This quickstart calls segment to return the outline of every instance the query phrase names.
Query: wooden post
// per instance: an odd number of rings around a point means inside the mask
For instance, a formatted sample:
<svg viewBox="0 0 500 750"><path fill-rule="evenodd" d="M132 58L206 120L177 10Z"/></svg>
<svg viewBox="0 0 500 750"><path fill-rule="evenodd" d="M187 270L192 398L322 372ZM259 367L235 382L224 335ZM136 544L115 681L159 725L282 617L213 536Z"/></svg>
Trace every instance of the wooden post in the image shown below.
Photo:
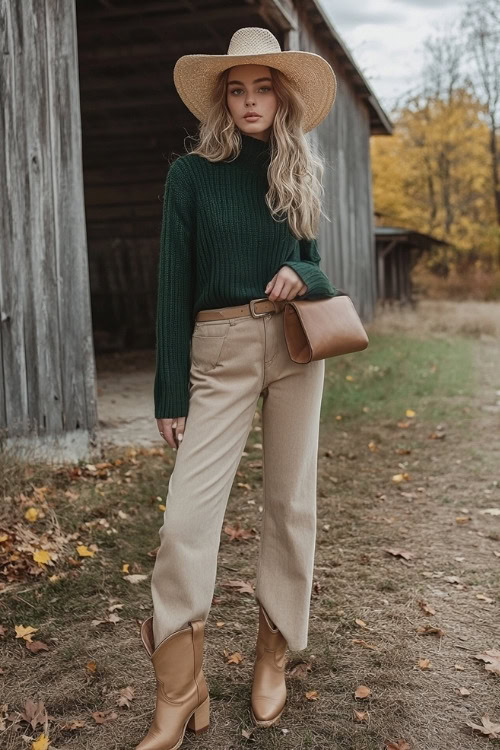
<svg viewBox="0 0 500 750"><path fill-rule="evenodd" d="M92 333L84 206L75 2L65 0L25 0L16 3L0 0L0 25L2 52L0 75L0 182L0 225L2 252L0 259L0 446L50 460L75 460L88 456L97 421L95 366Z"/></svg>

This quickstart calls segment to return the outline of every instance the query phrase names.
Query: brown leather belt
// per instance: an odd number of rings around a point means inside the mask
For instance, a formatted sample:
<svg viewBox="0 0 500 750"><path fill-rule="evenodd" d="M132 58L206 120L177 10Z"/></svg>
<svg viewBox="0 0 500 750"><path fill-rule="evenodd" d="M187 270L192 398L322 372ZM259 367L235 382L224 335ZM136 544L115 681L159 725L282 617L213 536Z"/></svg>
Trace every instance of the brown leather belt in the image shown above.
<svg viewBox="0 0 500 750"><path fill-rule="evenodd" d="M265 297L251 300L249 303L239 306L226 307L214 309L200 310L195 317L197 321L224 319L250 315L256 318L274 312L281 312L285 305L285 301L278 300L272 301Z"/></svg>

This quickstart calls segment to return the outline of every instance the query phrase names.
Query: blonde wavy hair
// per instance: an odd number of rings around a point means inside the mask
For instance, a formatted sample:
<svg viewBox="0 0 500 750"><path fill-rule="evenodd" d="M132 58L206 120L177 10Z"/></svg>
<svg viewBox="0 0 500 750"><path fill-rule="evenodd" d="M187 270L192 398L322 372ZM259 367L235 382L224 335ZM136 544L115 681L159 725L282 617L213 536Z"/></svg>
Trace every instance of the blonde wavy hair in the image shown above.
<svg viewBox="0 0 500 750"><path fill-rule="evenodd" d="M315 148L308 143L301 126L305 105L299 93L290 81L277 69L270 67L271 74L278 104L269 141L270 161L267 172L269 187L265 200L275 221L288 221L290 230L297 239L316 239L321 214L325 215L322 210L324 162ZM197 154L211 161L216 162L238 157L242 143L241 135L227 106L226 96L228 75L231 69L227 69L219 75L214 91L213 104L205 121L200 123L195 146L186 151L190 154Z"/></svg>

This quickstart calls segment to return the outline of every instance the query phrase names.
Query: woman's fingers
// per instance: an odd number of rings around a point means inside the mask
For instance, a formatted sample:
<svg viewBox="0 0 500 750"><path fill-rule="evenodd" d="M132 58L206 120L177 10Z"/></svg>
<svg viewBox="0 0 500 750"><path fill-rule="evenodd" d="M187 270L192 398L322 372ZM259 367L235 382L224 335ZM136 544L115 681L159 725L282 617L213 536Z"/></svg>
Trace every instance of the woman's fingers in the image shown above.
<svg viewBox="0 0 500 750"><path fill-rule="evenodd" d="M285 265L279 271L271 280L267 285L265 291L271 301L290 301L300 294L304 294L308 288L304 283L300 276L290 267Z"/></svg>
<svg viewBox="0 0 500 750"><path fill-rule="evenodd" d="M165 441L176 451L178 447L178 440L184 432L185 421L185 417L181 417L177 418L166 418L157 420L158 428L160 434Z"/></svg>
<svg viewBox="0 0 500 750"><path fill-rule="evenodd" d="M176 436L177 436L178 443L182 442L184 433L185 426L185 422L186 418L184 417L179 417L177 420Z"/></svg>

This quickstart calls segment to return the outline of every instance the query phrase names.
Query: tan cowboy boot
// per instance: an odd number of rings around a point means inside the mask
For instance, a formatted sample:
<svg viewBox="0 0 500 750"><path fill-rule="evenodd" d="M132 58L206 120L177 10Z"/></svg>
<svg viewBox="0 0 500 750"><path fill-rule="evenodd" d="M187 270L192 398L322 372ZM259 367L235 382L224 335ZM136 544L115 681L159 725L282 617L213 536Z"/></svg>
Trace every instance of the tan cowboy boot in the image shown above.
<svg viewBox="0 0 500 750"><path fill-rule="evenodd" d="M278 722L283 711L286 700L285 667L286 662L285 655L287 643L282 634L270 619L263 607L259 604L259 628L256 646L256 650L251 697L251 710L252 718L257 726L268 727Z"/></svg>
<svg viewBox="0 0 500 750"><path fill-rule="evenodd" d="M209 699L208 690L202 668L204 637L204 620L191 621L188 626L171 634L155 648L151 616L141 624L141 638L152 661L156 677L156 706L152 723L147 735L136 748L136 750L176 750L182 745L186 727L198 733L207 730L209 725Z"/></svg>

